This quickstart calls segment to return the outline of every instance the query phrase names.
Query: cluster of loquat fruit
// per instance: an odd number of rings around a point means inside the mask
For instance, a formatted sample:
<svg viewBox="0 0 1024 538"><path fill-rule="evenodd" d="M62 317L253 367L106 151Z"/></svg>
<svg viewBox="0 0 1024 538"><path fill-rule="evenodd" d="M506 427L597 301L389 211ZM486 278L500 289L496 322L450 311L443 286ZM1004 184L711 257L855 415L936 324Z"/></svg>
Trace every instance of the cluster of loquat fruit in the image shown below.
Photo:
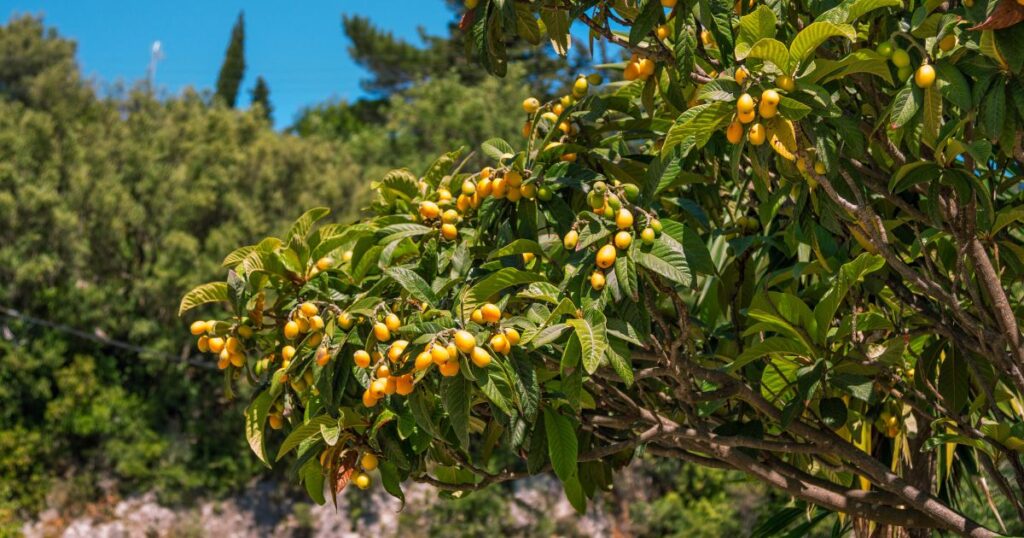
<svg viewBox="0 0 1024 538"><path fill-rule="evenodd" d="M596 214L613 221L617 230L612 236L611 241L599 248L595 256L596 269L591 273L590 284L594 290L599 291L604 288L606 281L605 271L609 269L615 264L619 250L626 251L633 242L635 229L634 214L623 203L623 199L630 204L636 202L640 194L639 187L633 184L622 184L616 181L610 186L603 181L596 181L588 195L588 203ZM655 216L634 205L635 210L642 212L647 224L640 232L641 241L646 245L652 245L662 229L662 224ZM580 237L575 225L563 236L563 245L565 249L571 251L576 249Z"/></svg>
<svg viewBox="0 0 1024 538"><path fill-rule="evenodd" d="M888 59L897 70L897 79L905 81L913 74L915 84L922 89L928 88L934 84L936 77L936 70L926 60L915 71L911 66L911 58L907 50L897 47L890 41L884 41L877 45L876 50L880 55ZM957 39L955 35L949 34L939 41L939 49L945 53L951 50L957 45Z"/></svg>

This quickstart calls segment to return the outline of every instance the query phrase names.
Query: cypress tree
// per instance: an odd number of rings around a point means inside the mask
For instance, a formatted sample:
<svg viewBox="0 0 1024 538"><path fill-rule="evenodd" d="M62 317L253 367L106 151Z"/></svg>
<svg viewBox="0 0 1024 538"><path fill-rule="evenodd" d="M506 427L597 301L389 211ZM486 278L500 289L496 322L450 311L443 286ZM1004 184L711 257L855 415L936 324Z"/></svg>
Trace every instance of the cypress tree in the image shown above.
<svg viewBox="0 0 1024 538"><path fill-rule="evenodd" d="M232 31L228 47L226 51L224 61L221 67L216 85L216 97L222 99L229 107L234 108L236 104L239 88L244 75L245 68L244 47L244 13L240 12Z"/></svg>
<svg viewBox="0 0 1024 538"><path fill-rule="evenodd" d="M267 120L272 124L273 122L272 113L273 109L269 98L270 92L269 87L265 80L262 76L258 76L255 85L251 91L251 103L254 105L258 104L261 105L263 113Z"/></svg>

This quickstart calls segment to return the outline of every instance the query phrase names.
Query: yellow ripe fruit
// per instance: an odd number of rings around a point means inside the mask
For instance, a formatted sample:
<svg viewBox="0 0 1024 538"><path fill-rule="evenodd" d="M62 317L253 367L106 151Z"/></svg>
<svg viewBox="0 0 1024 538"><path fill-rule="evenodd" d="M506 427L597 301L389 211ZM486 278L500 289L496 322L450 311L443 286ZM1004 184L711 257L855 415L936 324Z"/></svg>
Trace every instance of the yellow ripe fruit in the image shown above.
<svg viewBox="0 0 1024 538"><path fill-rule="evenodd" d="M339 326L344 330L349 330L354 325L354 321L350 315L346 312L343 312L338 315L336 319Z"/></svg>
<svg viewBox="0 0 1024 538"><path fill-rule="evenodd" d="M733 121L727 128L726 132L727 140L732 144L738 144L742 140L743 132L743 128L742 124L737 121Z"/></svg>
<svg viewBox="0 0 1024 538"><path fill-rule="evenodd" d="M493 184L492 180L486 178L482 178L477 184L476 194L477 194L481 197L486 197L492 194Z"/></svg>
<svg viewBox="0 0 1024 538"><path fill-rule="evenodd" d="M318 346L322 341L323 337L323 333L315 333L307 340L307 344L312 347Z"/></svg>
<svg viewBox="0 0 1024 538"><path fill-rule="evenodd" d="M298 327L299 333L304 334L309 332L310 326L308 320L301 318L295 320Z"/></svg>
<svg viewBox="0 0 1024 538"><path fill-rule="evenodd" d="M583 96L588 92L589 88L589 84L586 77L580 75L576 80L573 85L572 92L574 96Z"/></svg>
<svg viewBox="0 0 1024 538"><path fill-rule="evenodd" d="M327 348L319 348L316 355L316 361L319 366L324 367L330 360L330 355Z"/></svg>
<svg viewBox="0 0 1024 538"><path fill-rule="evenodd" d="M754 111L752 110L746 112L737 114L739 121L744 124L750 123L754 121L756 115Z"/></svg>
<svg viewBox="0 0 1024 538"><path fill-rule="evenodd" d="M451 357L447 349L439 344L433 344L431 347L430 352L432 359L435 364L441 365L449 361Z"/></svg>
<svg viewBox="0 0 1024 538"><path fill-rule="evenodd" d="M309 302L305 302L300 305L299 309L305 317L310 317L315 315L319 312L317 307L313 303Z"/></svg>
<svg viewBox="0 0 1024 538"><path fill-rule="evenodd" d="M954 34L950 34L945 36L940 40L939 45L939 49L944 52L947 52L953 49L957 44L957 38ZM1021 0L1018 0L1019 4Z"/></svg>
<svg viewBox="0 0 1024 538"><path fill-rule="evenodd" d="M750 128L748 132L748 141L752 144L756 146L762 145L766 139L766 130L761 123L754 123Z"/></svg>
<svg viewBox="0 0 1024 538"><path fill-rule="evenodd" d="M456 201L456 207L459 212L465 212L473 205L472 198L464 194L460 194ZM459 215L456 212L456 221Z"/></svg>
<svg viewBox="0 0 1024 538"><path fill-rule="evenodd" d="M365 471L370 472L377 469L379 461L377 457L373 454L369 452L365 452L362 456L360 460L360 465Z"/></svg>
<svg viewBox="0 0 1024 538"><path fill-rule="evenodd" d="M564 153L560 158L561 161L566 162L575 162L577 159L577 154L575 153Z"/></svg>
<svg viewBox="0 0 1024 538"><path fill-rule="evenodd" d="M199 351L205 353L210 351L209 346L209 337L203 335L198 338L197 343L197 347Z"/></svg>
<svg viewBox="0 0 1024 538"><path fill-rule="evenodd" d="M402 353L403 355L408 344L407 340L397 340L389 347L388 352L388 358L393 362L397 362L401 359Z"/></svg>
<svg viewBox="0 0 1024 538"><path fill-rule="evenodd" d="M936 77L935 69L930 64L922 64L917 70L914 76L915 84L919 87L924 89L933 85Z"/></svg>
<svg viewBox="0 0 1024 538"><path fill-rule="evenodd" d="M385 378L390 377L391 372L390 367L386 364L381 364L376 370L375 374L377 378Z"/></svg>
<svg viewBox="0 0 1024 538"><path fill-rule="evenodd" d="M428 351L423 351L416 356L414 367L416 371L420 371L425 369L429 367L433 362L432 354Z"/></svg>
<svg viewBox="0 0 1024 538"><path fill-rule="evenodd" d="M554 115L554 119L549 116L546 118L553 122L557 120L558 116L561 116L564 111L564 106L560 103L556 103L552 108L552 114Z"/></svg>
<svg viewBox="0 0 1024 538"><path fill-rule="evenodd" d="M459 361L449 361L439 366L439 370L443 377L452 377L458 374L460 370L460 365Z"/></svg>
<svg viewBox="0 0 1024 538"><path fill-rule="evenodd" d="M638 63L638 68L639 76L645 79L649 77L654 73L655 69L655 63L651 60L647 58L641 58Z"/></svg>
<svg viewBox="0 0 1024 538"><path fill-rule="evenodd" d="M626 66L623 73L624 79L628 81L632 81L639 78L640 74L639 67L637 62L629 62Z"/></svg>
<svg viewBox="0 0 1024 538"><path fill-rule="evenodd" d="M782 75L777 77L775 81L777 87L787 92L791 92L795 90L795 81L793 77L789 75Z"/></svg>
<svg viewBox="0 0 1024 538"><path fill-rule="evenodd" d="M535 259L535 254L531 252L524 252L523 254L522 252L522 257L524 265L528 265L529 263Z"/></svg>
<svg viewBox="0 0 1024 538"><path fill-rule="evenodd" d="M749 94L745 93L738 98L737 103L737 112L740 114L748 113L749 112L753 112L755 107L755 103L752 97Z"/></svg>
<svg viewBox="0 0 1024 538"><path fill-rule="evenodd" d="M353 254L353 250L347 250L343 252L342 257L343 262L350 262L352 258Z"/></svg>
<svg viewBox="0 0 1024 538"><path fill-rule="evenodd" d="M478 4L479 0L464 0L464 5L467 10L471 10L476 8ZM360 489L364 489L366 488L362 488Z"/></svg>
<svg viewBox="0 0 1024 538"><path fill-rule="evenodd" d="M283 416L276 414L269 414L268 417L268 422L271 428L275 430L279 430L283 427L284 423Z"/></svg>
<svg viewBox="0 0 1024 538"><path fill-rule="evenodd" d="M299 335L300 331L300 326L297 321L292 320L287 322L284 327L283 331L285 338L290 340L294 339Z"/></svg>
<svg viewBox="0 0 1024 538"><path fill-rule="evenodd" d="M386 316L384 322L386 327L391 331L397 331L401 328L402 324L401 320L396 314L392 313Z"/></svg>
<svg viewBox="0 0 1024 538"><path fill-rule="evenodd" d="M361 368L365 368L369 367L371 360L370 354L364 350L357 350L353 355L353 359L355 364Z"/></svg>
<svg viewBox="0 0 1024 538"><path fill-rule="evenodd" d="M219 358L217 363L217 367L221 370L225 369L230 365L230 361L228 356L222 354Z"/></svg>
<svg viewBox="0 0 1024 538"><path fill-rule="evenodd" d="M824 175L827 171L825 164L821 161L815 161L814 166L814 171L819 175Z"/></svg>
<svg viewBox="0 0 1024 538"><path fill-rule="evenodd" d="M397 378L393 376L385 377L385 393L387 395L392 395L396 393L397 389Z"/></svg>
<svg viewBox="0 0 1024 538"><path fill-rule="evenodd" d="M532 199L536 196L537 192L537 186L533 183L523 185L520 189L522 195L528 199Z"/></svg>
<svg viewBox="0 0 1024 538"><path fill-rule="evenodd" d="M670 33L670 31L667 25L659 25L656 30L656 34L659 40L663 40L667 39Z"/></svg>
<svg viewBox="0 0 1024 538"><path fill-rule="evenodd" d="M520 173L516 171L508 171L504 176L508 187L520 187L522 184L522 177Z"/></svg>
<svg viewBox="0 0 1024 538"><path fill-rule="evenodd" d="M524 111L529 114L534 114L540 107L540 103L538 99L533 97L529 97L522 102L522 107Z"/></svg>
<svg viewBox="0 0 1024 538"><path fill-rule="evenodd" d="M198 336L202 334L207 331L207 323L204 321L194 321L190 326L190 331L192 335Z"/></svg>
<svg viewBox="0 0 1024 538"><path fill-rule="evenodd" d="M491 303L487 303L481 307L482 316L484 321L488 323L495 323L499 321L501 317L501 311L499 307Z"/></svg>
<svg viewBox="0 0 1024 538"><path fill-rule="evenodd" d="M616 224L618 228L623 230L631 228L633 224L634 220L632 213L628 209L624 208L620 208L616 216Z"/></svg>
<svg viewBox="0 0 1024 538"><path fill-rule="evenodd" d="M656 236L655 232L652 228L648 227L642 230L641 235L641 239L643 243L648 245L653 244Z"/></svg>
<svg viewBox="0 0 1024 538"><path fill-rule="evenodd" d="M759 105L759 109L758 111L762 118L769 119L777 115L777 106L773 106L763 101Z"/></svg>
<svg viewBox="0 0 1024 538"><path fill-rule="evenodd" d="M508 185L504 177L500 177L492 180L492 188L491 193L494 198L498 199L502 199L506 196Z"/></svg>
<svg viewBox="0 0 1024 538"><path fill-rule="evenodd" d="M567 122L564 121L559 123L558 128L565 134L569 134L571 130L571 125Z"/></svg>
<svg viewBox="0 0 1024 538"><path fill-rule="evenodd" d="M431 201L425 201L420 204L419 208L419 212L421 216L425 219L432 219L437 217L440 213L440 209L437 204Z"/></svg>
<svg viewBox="0 0 1024 538"><path fill-rule="evenodd" d="M224 349L225 343L224 339L220 337L209 337L208 342L209 351L213 353L220 353Z"/></svg>
<svg viewBox="0 0 1024 538"><path fill-rule="evenodd" d="M746 68L741 66L736 70L735 74L735 78L736 82L742 85L748 77L749 73Z"/></svg>
<svg viewBox="0 0 1024 538"><path fill-rule="evenodd" d="M471 352L476 345L475 337L467 331L463 330L457 330L454 336L454 343L458 349L465 353Z"/></svg>
<svg viewBox="0 0 1024 538"><path fill-rule="evenodd" d="M449 342L445 348L448 353L450 359L457 359L458 355L458 350L454 342Z"/></svg>
<svg viewBox="0 0 1024 538"><path fill-rule="evenodd" d="M413 376L410 374L406 374L398 377L396 383L396 390L397 394L404 396L412 393L415 385Z"/></svg>
<svg viewBox="0 0 1024 538"><path fill-rule="evenodd" d="M761 98L761 102L766 105L774 107L778 105L781 99L780 95L775 90L769 89L763 92Z"/></svg>
<svg viewBox="0 0 1024 538"><path fill-rule="evenodd" d="M510 346L514 346L518 344L521 338L519 333L516 329L512 328L506 328L503 332L508 341Z"/></svg>
<svg viewBox="0 0 1024 538"><path fill-rule="evenodd" d="M321 271L325 271L329 269L333 266L334 262L333 258L329 257L323 257L316 261L316 267Z"/></svg>
<svg viewBox="0 0 1024 538"><path fill-rule="evenodd" d="M484 323L483 313L481 309L477 308L471 314L470 319L474 322L480 324Z"/></svg>
<svg viewBox="0 0 1024 538"><path fill-rule="evenodd" d="M628 249L632 241L632 236L629 232L625 231L621 231L615 234L614 243L617 248L621 250Z"/></svg>
<svg viewBox="0 0 1024 538"><path fill-rule="evenodd" d="M378 398L374 396L370 389L366 389L362 397L362 402L365 407L371 408L375 406L378 402Z"/></svg>
<svg viewBox="0 0 1024 538"><path fill-rule="evenodd" d="M506 198L511 202L518 202L522 197L522 193L520 187L515 187L509 186L507 191Z"/></svg>
<svg viewBox="0 0 1024 538"><path fill-rule="evenodd" d="M663 7L668 8L674 8L677 2L677 0L661 0L661 3Z"/></svg>
<svg viewBox="0 0 1024 538"><path fill-rule="evenodd" d="M292 346L288 345L282 348L281 353L282 357L284 361L289 361L295 356L296 352L296 348Z"/></svg>
<svg viewBox="0 0 1024 538"><path fill-rule="evenodd" d="M229 353L229 360L232 365L236 367L240 367L244 364L245 360L245 355L240 353Z"/></svg>
<svg viewBox="0 0 1024 538"><path fill-rule="evenodd" d="M574 250L578 244L579 236L578 232L574 230L569 230L566 234L563 239L563 244L566 250Z"/></svg>
<svg viewBox="0 0 1024 538"><path fill-rule="evenodd" d="M615 247L613 245L609 244L604 246L597 252L596 261L597 266L603 269L606 269L612 266L615 262L617 255Z"/></svg>
<svg viewBox="0 0 1024 538"><path fill-rule="evenodd" d="M313 315L313 316L309 318L309 325L310 329L314 331L318 331L324 329L325 323L321 316L317 315Z"/></svg>
<svg viewBox="0 0 1024 538"><path fill-rule="evenodd" d="M509 352L511 347L509 341L505 335L501 334L495 334L490 340L490 345L493 350L498 353L505 354Z"/></svg>
<svg viewBox="0 0 1024 538"><path fill-rule="evenodd" d="M438 194L439 200L444 201L451 201L452 195L450 191L444 188L439 188L437 192Z"/></svg>
<svg viewBox="0 0 1024 538"><path fill-rule="evenodd" d="M376 339L381 342L385 342L390 340L391 336L390 331L387 326L383 323L378 322L374 324L373 329L373 333Z"/></svg>
<svg viewBox="0 0 1024 538"><path fill-rule="evenodd" d="M442 222L448 224L455 224L459 219L459 212L453 209L447 209L442 215ZM460 195L460 199L464 197L464 195Z"/></svg>
<svg viewBox="0 0 1024 538"><path fill-rule="evenodd" d="M481 368L487 367L492 360L491 356L484 348L476 346L471 351L470 357L474 365Z"/></svg>
<svg viewBox="0 0 1024 538"><path fill-rule="evenodd" d="M591 285L594 290L599 291L603 289L606 283L606 279L604 274L600 270L596 270L591 273L590 280Z"/></svg>
<svg viewBox="0 0 1024 538"><path fill-rule="evenodd" d="M386 391L387 380L384 378L378 378L373 381L370 386L370 390L371 394L375 398L379 399L386 395L385 389Z"/></svg>
<svg viewBox="0 0 1024 538"><path fill-rule="evenodd" d="M251 338L254 332L252 328L246 325L238 326L237 332L240 337L245 338Z"/></svg>
<svg viewBox="0 0 1024 538"><path fill-rule="evenodd" d="M458 234L458 230L456 226L452 224L443 224L441 227L441 235L447 240L453 240L457 238Z"/></svg>

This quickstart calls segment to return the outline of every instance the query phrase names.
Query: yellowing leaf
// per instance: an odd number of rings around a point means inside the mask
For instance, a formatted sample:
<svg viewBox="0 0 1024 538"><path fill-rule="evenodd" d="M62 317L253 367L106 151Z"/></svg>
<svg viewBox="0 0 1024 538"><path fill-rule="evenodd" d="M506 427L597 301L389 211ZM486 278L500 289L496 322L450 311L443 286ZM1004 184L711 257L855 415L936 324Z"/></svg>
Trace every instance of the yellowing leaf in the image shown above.
<svg viewBox="0 0 1024 538"><path fill-rule="evenodd" d="M797 147L794 125L790 120L775 120L769 124L768 129L769 142L771 146L779 155L788 160L795 161L796 157L794 153Z"/></svg>

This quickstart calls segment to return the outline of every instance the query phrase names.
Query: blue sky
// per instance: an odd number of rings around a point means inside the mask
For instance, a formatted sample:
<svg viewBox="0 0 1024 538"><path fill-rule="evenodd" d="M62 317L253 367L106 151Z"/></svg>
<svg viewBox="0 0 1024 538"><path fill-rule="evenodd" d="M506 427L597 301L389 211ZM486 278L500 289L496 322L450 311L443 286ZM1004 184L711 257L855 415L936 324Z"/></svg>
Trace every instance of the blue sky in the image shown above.
<svg viewBox="0 0 1024 538"><path fill-rule="evenodd" d="M4 23L14 13L44 14L46 24L56 28L61 35L78 41L78 58L84 73L102 85L120 81L131 82L145 77L152 42L160 40L165 57L158 65L156 81L161 89L174 93L187 86L213 88L233 24L240 9L245 11L247 71L238 102L247 107L250 90L258 74L268 80L278 128L288 125L301 107L331 98L355 99L362 95L358 82L365 74L347 55L348 44L340 25L342 13L367 15L378 25L416 42L416 28L422 27L432 34L443 34L454 13L444 8L443 0L304 0L300 2L261 0L166 0L159 2L136 0L5 0L0 3Z"/></svg>

